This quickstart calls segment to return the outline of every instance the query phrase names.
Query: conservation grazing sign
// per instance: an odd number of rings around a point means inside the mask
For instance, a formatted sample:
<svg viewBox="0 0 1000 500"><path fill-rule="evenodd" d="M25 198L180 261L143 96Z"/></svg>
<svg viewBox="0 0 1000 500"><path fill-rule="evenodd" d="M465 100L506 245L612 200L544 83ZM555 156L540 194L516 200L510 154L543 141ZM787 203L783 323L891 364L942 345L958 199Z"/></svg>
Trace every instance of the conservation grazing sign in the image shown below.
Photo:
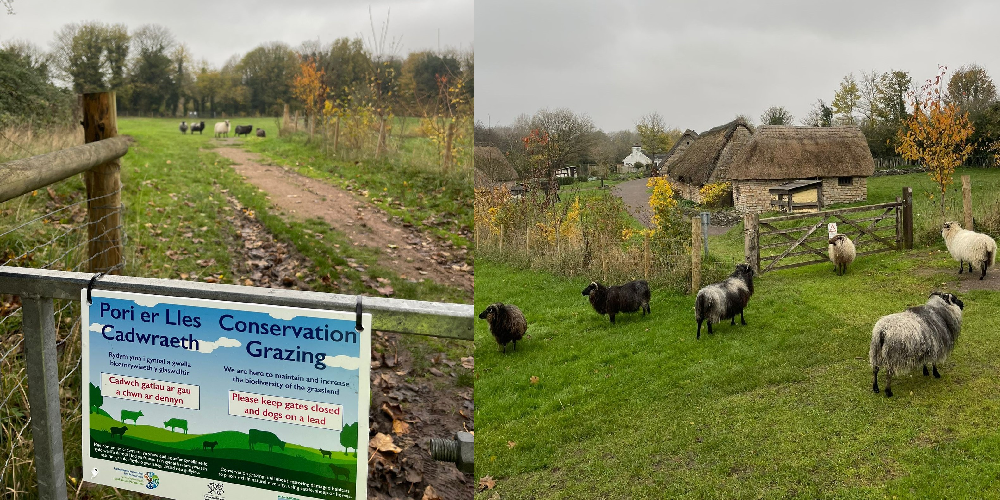
<svg viewBox="0 0 1000 500"><path fill-rule="evenodd" d="M84 479L96 483L173 499L224 500L362 499L366 498L371 314L362 314L360 332L355 313L93 290L90 304L85 289L82 296L83 382L83 452Z"/></svg>

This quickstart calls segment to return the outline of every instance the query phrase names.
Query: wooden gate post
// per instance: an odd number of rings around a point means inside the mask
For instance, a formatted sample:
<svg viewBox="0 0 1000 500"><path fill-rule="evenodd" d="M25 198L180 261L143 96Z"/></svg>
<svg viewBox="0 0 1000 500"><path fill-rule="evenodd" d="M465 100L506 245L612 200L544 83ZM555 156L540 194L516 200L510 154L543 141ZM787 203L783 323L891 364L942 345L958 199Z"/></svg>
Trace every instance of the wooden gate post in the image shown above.
<svg viewBox="0 0 1000 500"><path fill-rule="evenodd" d="M87 192L89 220L88 229L89 244L88 249L89 272L119 273L122 262L121 221L121 196L120 159L115 159L94 167L85 173L85 183ZM117 136L116 96L114 92L83 94L83 123L86 144Z"/></svg>
<svg viewBox="0 0 1000 500"><path fill-rule="evenodd" d="M902 187L903 214L902 216L903 245L904 249L909 250L913 248L913 219L912 196L912 188L908 187Z"/></svg>
<svg viewBox="0 0 1000 500"><path fill-rule="evenodd" d="M755 213L748 213L744 215L745 233L745 260L753 269L755 273L760 273L759 232L759 214Z"/></svg>
<svg viewBox="0 0 1000 500"><path fill-rule="evenodd" d="M696 294L700 287L702 255L701 240L701 221L699 215L691 218L692 230L692 235L691 258L692 263L691 280L691 292Z"/></svg>
<svg viewBox="0 0 1000 500"><path fill-rule="evenodd" d="M973 220L971 202L971 180L969 174L961 176L962 183L963 201L964 221L965 225L963 227L968 230L973 230Z"/></svg>

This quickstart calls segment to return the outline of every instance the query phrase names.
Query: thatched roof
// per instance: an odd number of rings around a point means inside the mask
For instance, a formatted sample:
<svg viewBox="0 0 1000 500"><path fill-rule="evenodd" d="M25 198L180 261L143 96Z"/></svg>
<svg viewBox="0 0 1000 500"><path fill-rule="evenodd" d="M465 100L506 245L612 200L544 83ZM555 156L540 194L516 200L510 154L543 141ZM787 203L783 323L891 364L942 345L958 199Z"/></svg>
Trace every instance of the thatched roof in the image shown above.
<svg viewBox="0 0 1000 500"><path fill-rule="evenodd" d="M698 138L698 133L688 128L665 154L660 165L662 171L670 166L669 165L676 162L687 148L688 143L692 142Z"/></svg>
<svg viewBox="0 0 1000 500"><path fill-rule="evenodd" d="M486 147L478 146L474 146L474 164L476 170L481 172L493 182L504 182L517 180L518 176L517 172L498 148L490 146Z"/></svg>
<svg viewBox="0 0 1000 500"><path fill-rule="evenodd" d="M675 161L669 159L668 172L670 177L685 183L696 185L703 185L708 182L710 178L724 178L716 172L717 168L726 166L732 155L736 151L745 143L753 132L742 119L738 118L736 120L709 130L699 135Z"/></svg>
<svg viewBox="0 0 1000 500"><path fill-rule="evenodd" d="M868 177L874 173L874 163L867 141L858 127L813 127L759 126L748 144L735 155L729 166L726 178L734 180L760 180L797 179L848 176Z"/></svg>

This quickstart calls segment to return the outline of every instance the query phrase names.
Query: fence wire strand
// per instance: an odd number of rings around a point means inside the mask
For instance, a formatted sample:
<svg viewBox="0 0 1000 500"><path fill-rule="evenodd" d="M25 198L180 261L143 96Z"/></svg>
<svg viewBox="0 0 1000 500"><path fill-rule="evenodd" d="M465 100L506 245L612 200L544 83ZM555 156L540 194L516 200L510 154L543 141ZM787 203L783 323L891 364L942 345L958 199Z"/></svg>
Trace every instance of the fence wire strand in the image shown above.
<svg viewBox="0 0 1000 500"><path fill-rule="evenodd" d="M109 217L117 216L124 220L126 207L95 207L97 201L121 195L123 186L117 191L76 201L14 223L8 227L0 227L0 265L24 266L44 269L85 270L94 261L113 249L108 248L88 256L80 249L117 231L123 248L127 243L127 234L123 223L102 230L98 235L88 236L88 228L93 224L103 224ZM13 319L22 309L13 296L0 296L0 307L13 306L0 314L0 387L5 387L0 402L0 457L5 457L0 471L0 498L25 492L25 475L12 473L23 463L31 463L33 458L23 440L29 430L31 419L26 395L27 385L23 356L24 340L20 322ZM59 380L61 386L79 373L82 363L79 349L73 347L82 338L77 334L82 326L79 317L67 327L63 320L65 314L72 314L76 301L64 301L54 312L58 338L56 343L60 369L63 373ZM34 194L29 193L0 205L0 209L16 204L14 217L30 208ZM95 220L80 221L79 209L88 207L111 210ZM63 408L64 418L76 419L82 408L82 400L72 408ZM127 264L123 254L120 262L105 272L120 270ZM32 241L31 236L54 230L41 241ZM69 213L72 219L69 224L60 223ZM52 195L51 202L60 203L60 196Z"/></svg>

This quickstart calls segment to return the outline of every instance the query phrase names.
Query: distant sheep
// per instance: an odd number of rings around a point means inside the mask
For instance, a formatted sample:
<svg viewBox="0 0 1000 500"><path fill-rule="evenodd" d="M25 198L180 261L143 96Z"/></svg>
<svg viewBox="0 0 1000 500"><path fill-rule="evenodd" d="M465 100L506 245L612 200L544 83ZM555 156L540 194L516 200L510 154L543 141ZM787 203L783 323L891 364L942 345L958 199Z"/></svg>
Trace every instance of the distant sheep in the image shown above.
<svg viewBox="0 0 1000 500"><path fill-rule="evenodd" d="M230 130L230 123L227 119L223 122L216 122L214 129L215 133L215 137L227 137Z"/></svg>
<svg viewBox="0 0 1000 500"><path fill-rule="evenodd" d="M856 251L855 246L848 236L842 234L837 234L829 239L828 252L830 261L835 264L835 271L838 275L842 275L846 273L847 266L852 263L856 256Z"/></svg>
<svg viewBox="0 0 1000 500"><path fill-rule="evenodd" d="M218 445L218 441L204 441L203 444L203 450L205 449L209 449L214 452L214 448Z"/></svg>
<svg viewBox="0 0 1000 500"><path fill-rule="evenodd" d="M249 133L253 131L253 127L251 123L251 125L244 125L246 126L238 125L235 128L235 134L237 137L241 135L249 135Z"/></svg>
<svg viewBox="0 0 1000 500"><path fill-rule="evenodd" d="M124 433L129 429L126 425L121 427L110 427L109 429L112 439L116 434L122 441Z"/></svg>
<svg viewBox="0 0 1000 500"><path fill-rule="evenodd" d="M190 130L192 134L196 131L201 135L205 127L205 123L206 122L202 121L198 123L192 123L190 127Z"/></svg>
<svg viewBox="0 0 1000 500"><path fill-rule="evenodd" d="M873 375L872 389L875 393L879 392L877 375L881 367L886 369L886 397L892 397L891 380L893 376L906 373L918 366L923 365L923 376L929 375L926 364L932 363L934 377L941 378L935 364L944 361L952 350L960 332L964 303L953 294L934 292L930 296L926 304L908 309L904 312L884 316L877 321L873 329L869 357Z"/></svg>
<svg viewBox="0 0 1000 500"><path fill-rule="evenodd" d="M485 319L488 323L492 334L499 345L501 346L504 353L507 344L512 343L512 349L516 351L516 342L522 339L527 327L526 321L522 313L518 307L512 304L494 303L487 307L479 316L480 319Z"/></svg>
<svg viewBox="0 0 1000 500"><path fill-rule="evenodd" d="M264 130L260 128L257 128L256 131L256 136L261 138L265 138L266 136L266 134Z"/></svg>
<svg viewBox="0 0 1000 500"><path fill-rule="evenodd" d="M651 312L649 304L651 296L647 282L643 280L636 280L617 286L605 286L595 281L591 283L582 291L582 295L589 297L589 302L597 313L603 315L609 315L611 324L615 323L615 316L619 313L628 313L642 311L644 315Z"/></svg>
<svg viewBox="0 0 1000 500"><path fill-rule="evenodd" d="M732 319L731 325L735 325L735 317L738 313L741 318L741 324L746 325L744 317L744 310L754 292L753 282L754 270L749 264L738 264L732 274L723 282L709 285L700 289L696 297L695 312L698 327L696 339L700 339L700 332L703 322L707 321L709 334L713 334L712 323L717 323L725 319Z"/></svg>
<svg viewBox="0 0 1000 500"><path fill-rule="evenodd" d="M332 451L325 450L321 449L318 450L321 452L322 457L332 458Z"/></svg>
<svg viewBox="0 0 1000 500"><path fill-rule="evenodd" d="M185 121L183 121L180 123L179 130L183 133L181 134L186 134L187 130L188 130L188 126Z"/></svg>
<svg viewBox="0 0 1000 500"><path fill-rule="evenodd" d="M952 257L960 262L960 275L963 271L965 262L969 262L969 273L973 271L972 263L976 263L982 272L980 280L984 279L988 268L994 265L997 249L996 241L988 235L964 229L956 222L945 222L941 233Z"/></svg>

